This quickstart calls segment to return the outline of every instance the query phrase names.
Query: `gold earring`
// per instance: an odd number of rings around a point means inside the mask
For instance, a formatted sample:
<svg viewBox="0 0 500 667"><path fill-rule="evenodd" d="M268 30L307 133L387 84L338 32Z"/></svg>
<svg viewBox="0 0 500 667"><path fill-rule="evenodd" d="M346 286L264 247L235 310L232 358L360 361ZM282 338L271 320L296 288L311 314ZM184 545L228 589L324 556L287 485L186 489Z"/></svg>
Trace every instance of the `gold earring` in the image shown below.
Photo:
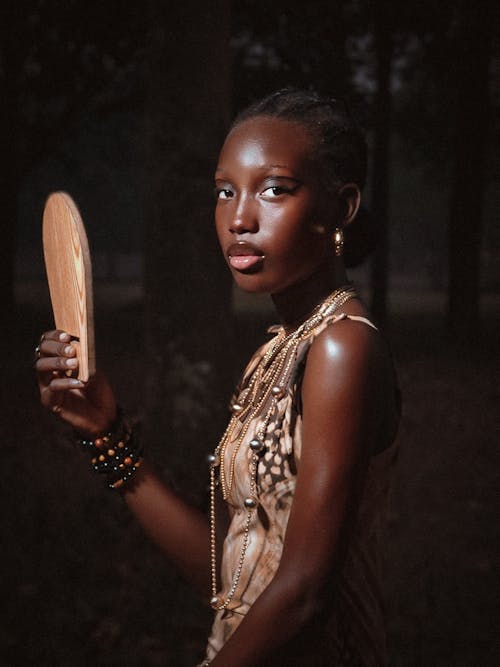
<svg viewBox="0 0 500 667"><path fill-rule="evenodd" d="M344 241L344 233L342 228L336 228L333 234L332 238L335 250L335 256L338 257L342 256Z"/></svg>

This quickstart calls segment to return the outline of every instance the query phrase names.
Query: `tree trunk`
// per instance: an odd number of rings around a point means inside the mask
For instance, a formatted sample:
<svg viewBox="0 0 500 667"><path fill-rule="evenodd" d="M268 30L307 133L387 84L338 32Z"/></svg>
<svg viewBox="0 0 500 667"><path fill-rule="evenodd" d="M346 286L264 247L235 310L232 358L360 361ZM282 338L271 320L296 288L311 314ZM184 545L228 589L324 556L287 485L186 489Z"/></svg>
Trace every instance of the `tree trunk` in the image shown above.
<svg viewBox="0 0 500 667"><path fill-rule="evenodd" d="M375 320L383 327L387 317L387 304L389 257L389 174L390 152L391 96L391 66L393 51L393 39L390 19L390 6L383 3L377 3L377 10L374 15L374 32L377 72L377 88L374 111L374 140L372 166L372 186L371 211L378 233L378 241L372 260L372 296L371 307Z"/></svg>
<svg viewBox="0 0 500 667"><path fill-rule="evenodd" d="M11 20L14 15L12 6L9 2L3 9L0 25L0 154L2 158L0 168L0 192L2 196L2 234L0 246L0 301L2 309L3 334L8 333L14 323L15 312L14 289L14 268L15 244L18 210L18 195L19 187L18 178L19 168L17 150L18 127L17 96L18 61L15 41L18 33Z"/></svg>
<svg viewBox="0 0 500 667"><path fill-rule="evenodd" d="M150 2L151 26L149 98L146 125L147 164L145 250L145 328L146 366L145 425L148 442L157 446L159 458L166 457L179 485L196 497L206 485L205 454L214 448L227 415L226 407L233 376L231 352L233 327L230 299L231 281L217 244L213 220L213 174L220 145L228 123L230 90L229 43L230 29L228 0L204 4L188 0L181 3Z"/></svg>
<svg viewBox="0 0 500 667"><path fill-rule="evenodd" d="M465 1L458 4L455 41L456 47L452 52L452 61L456 84L455 151L449 225L449 271L447 325L447 332L459 344L466 343L479 332L480 257L483 220L483 197L485 182L485 166L488 129L489 103L488 77L489 71L491 29L493 18L488 10L488 3L476 5Z"/></svg>

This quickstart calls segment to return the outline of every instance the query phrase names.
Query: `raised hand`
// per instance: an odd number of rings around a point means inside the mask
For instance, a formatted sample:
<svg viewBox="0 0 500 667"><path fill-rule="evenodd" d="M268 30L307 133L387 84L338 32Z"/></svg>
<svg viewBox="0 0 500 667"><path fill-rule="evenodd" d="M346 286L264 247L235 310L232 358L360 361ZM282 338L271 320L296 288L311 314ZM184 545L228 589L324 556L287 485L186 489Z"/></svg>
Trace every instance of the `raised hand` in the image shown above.
<svg viewBox="0 0 500 667"><path fill-rule="evenodd" d="M78 373L78 363L75 346L71 344L71 338L68 333L58 330L44 333L37 348L37 359L35 364L42 405L53 412L77 430L90 435L97 435L107 431L116 418L116 400L107 378L99 372L85 383L72 376Z"/></svg>

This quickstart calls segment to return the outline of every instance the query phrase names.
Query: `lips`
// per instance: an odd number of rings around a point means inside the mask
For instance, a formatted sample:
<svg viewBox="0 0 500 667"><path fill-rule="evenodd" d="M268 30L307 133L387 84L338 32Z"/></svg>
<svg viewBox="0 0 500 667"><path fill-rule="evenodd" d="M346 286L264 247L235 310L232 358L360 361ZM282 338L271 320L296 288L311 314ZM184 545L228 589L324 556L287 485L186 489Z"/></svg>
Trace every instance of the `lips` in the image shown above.
<svg viewBox="0 0 500 667"><path fill-rule="evenodd" d="M243 272L257 269L262 263L264 259L264 253L257 247L247 242L238 242L230 246L227 251L227 255L230 266L235 269Z"/></svg>

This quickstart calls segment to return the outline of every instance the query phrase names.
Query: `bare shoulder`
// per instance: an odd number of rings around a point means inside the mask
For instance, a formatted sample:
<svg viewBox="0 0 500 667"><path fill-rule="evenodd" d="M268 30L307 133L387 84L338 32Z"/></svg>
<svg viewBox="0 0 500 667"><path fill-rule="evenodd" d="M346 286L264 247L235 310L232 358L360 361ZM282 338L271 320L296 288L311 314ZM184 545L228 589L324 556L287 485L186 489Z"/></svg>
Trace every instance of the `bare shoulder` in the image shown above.
<svg viewBox="0 0 500 667"><path fill-rule="evenodd" d="M390 431L395 420L395 381L391 357L386 342L381 333L364 321L346 318L331 323L318 335L311 345L305 366L302 391L302 399L310 414L315 414L329 412L358 418L363 414L372 425L385 423ZM346 314L355 316L368 317L361 304L352 303Z"/></svg>
<svg viewBox="0 0 500 667"><path fill-rule="evenodd" d="M313 342L309 352L307 365L313 368L314 372L323 374L332 371L339 373L344 367L351 377L354 371L369 375L374 372L384 372L391 364L387 346L380 333L365 320L350 319L350 315L369 319L367 313L360 307L351 307L351 312L346 312L347 317L333 322L320 333Z"/></svg>

